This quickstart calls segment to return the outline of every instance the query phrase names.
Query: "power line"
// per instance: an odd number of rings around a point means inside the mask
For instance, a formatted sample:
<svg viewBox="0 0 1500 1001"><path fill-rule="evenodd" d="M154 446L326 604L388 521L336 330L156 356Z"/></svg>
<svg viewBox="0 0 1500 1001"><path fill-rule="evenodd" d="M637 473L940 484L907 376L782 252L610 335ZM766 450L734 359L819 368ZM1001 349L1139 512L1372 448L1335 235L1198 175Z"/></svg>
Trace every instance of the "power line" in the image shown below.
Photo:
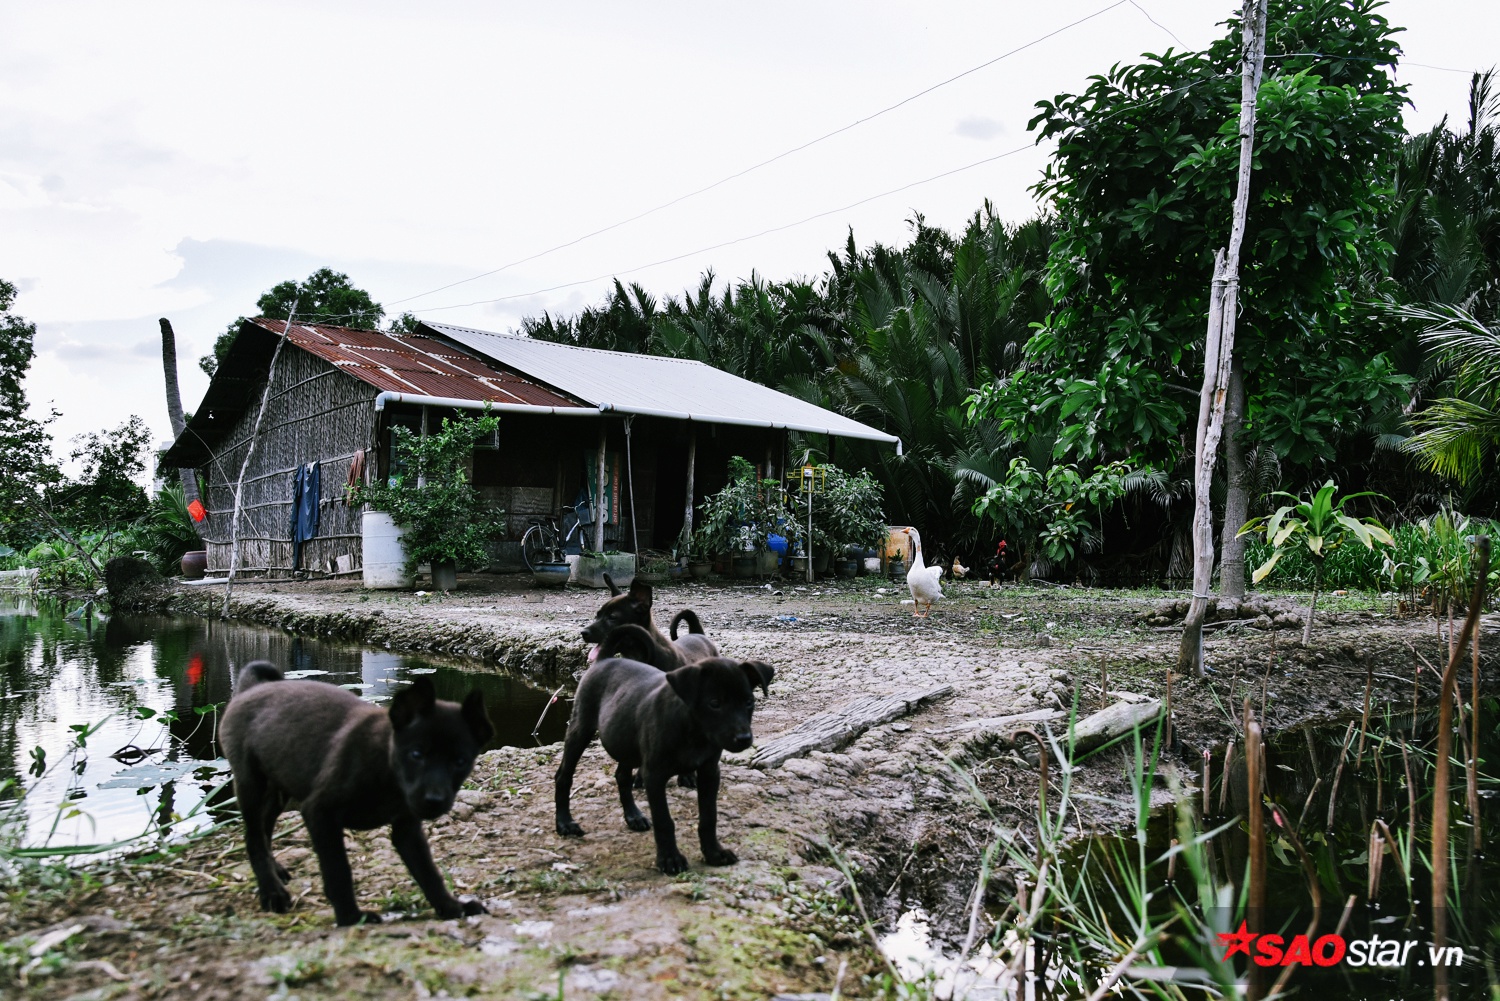
<svg viewBox="0 0 1500 1001"><path fill-rule="evenodd" d="M517 299L526 299L530 297L590 284L609 278L617 278L622 275L629 275L666 264L672 264L698 254L703 254L758 239L773 233L779 233L843 212L849 212L849 210L905 191L959 174L1016 155L1034 147L1036 143L1030 143L977 161L918 180L865 197L834 209L827 209L786 224L777 225L733 239L674 255L624 269L601 273L590 278L582 278L572 281L520 293L514 293L509 296L497 296L492 299L476 299L471 302L455 303L445 306L427 306L421 309L411 309L414 315L420 312L440 312L449 309L462 309L471 306L482 306L498 302L510 302ZM1074 128L1085 128L1101 125L1128 113L1190 90L1216 80L1224 80L1229 74L1212 74L1154 96L1119 109L1106 116L1087 122L1073 121ZM348 317L321 317L308 323L326 323ZM348 314L349 318L360 314Z"/></svg>
<svg viewBox="0 0 1500 1001"><path fill-rule="evenodd" d="M858 207L871 202L1015 155L1033 147L1032 142L1011 150L867 197L837 208L810 215L796 221L764 229L758 232L623 270L614 270L591 277L531 291L464 303L411 310L416 313L425 313L526 298L636 272L738 244L783 231Z"/></svg>
<svg viewBox="0 0 1500 1001"><path fill-rule="evenodd" d="M1134 6L1158 27L1167 31L1133 0L1117 0L1113 3L944 80L929 86L890 105L822 135L634 215L552 247L486 272L391 302L393 306L500 273L575 245L642 219L712 190L883 116L927 95L1085 23L1126 4Z"/></svg>

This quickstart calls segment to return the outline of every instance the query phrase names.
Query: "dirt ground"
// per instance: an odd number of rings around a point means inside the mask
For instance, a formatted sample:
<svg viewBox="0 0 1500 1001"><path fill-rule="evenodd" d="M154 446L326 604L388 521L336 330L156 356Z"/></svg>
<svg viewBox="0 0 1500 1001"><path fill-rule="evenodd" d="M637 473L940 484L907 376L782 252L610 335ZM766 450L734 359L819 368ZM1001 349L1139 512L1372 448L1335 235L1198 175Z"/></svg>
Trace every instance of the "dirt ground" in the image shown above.
<svg viewBox="0 0 1500 1001"><path fill-rule="evenodd" d="M285 817L275 847L292 874L295 909L284 917L260 913L237 830L228 829L168 853L59 876L39 869L0 903L0 982L34 998L456 997L535 998L764 998L840 989L844 997L876 997L884 967L866 936L837 861L850 865L873 921L884 926L906 907L922 906L948 940L961 937L979 854L1000 828L1028 826L1036 805L1037 773L998 732L974 721L1077 704L1080 717L1115 702L1114 691L1164 698L1180 631L1170 623L1177 594L956 583L928 619L913 620L901 584L863 578L814 586L685 584L657 589L658 620L692 606L727 655L768 660L778 672L754 719L758 746L856 698L952 686L952 695L865 732L846 746L756 769L744 754L725 761L719 833L741 862L726 868L706 867L696 852L694 793L672 788L672 811L692 870L674 879L654 871L651 836L624 828L605 755L595 745L584 759L574 791L574 813L588 835L579 841L554 834L551 790L558 746L490 752L481 759L454 813L429 826L434 855L457 889L485 902L490 914L460 921L435 921L382 833L350 836L361 902L392 917L380 926L336 929L297 816ZM1298 596L1258 599L1236 619L1226 611L1207 634L1208 679L1174 678L1170 684L1176 743L1167 756L1190 778L1201 751L1230 737L1237 705L1248 696L1272 732L1344 718L1362 708L1368 672L1375 705L1410 706L1416 666L1439 657L1433 619L1397 618L1383 598L1332 596L1309 648L1301 649ZM451 595L364 592L354 583L249 584L236 590L233 615L314 635L338 635L379 646L466 658L476 670L517 672L549 687L569 683L585 661L578 631L604 597L597 592L559 591L536 601L516 577L473 577ZM1117 826L1129 811L1119 747L1088 758L1074 779L1084 830ZM179 611L217 612L219 588L183 588L172 601ZM949 760L970 769L994 814L981 811ZM1435 697L1431 670L1416 681L1420 701ZM1003 871L990 892L1002 906L1011 887ZM1500 624L1492 614L1483 633L1490 651Z"/></svg>

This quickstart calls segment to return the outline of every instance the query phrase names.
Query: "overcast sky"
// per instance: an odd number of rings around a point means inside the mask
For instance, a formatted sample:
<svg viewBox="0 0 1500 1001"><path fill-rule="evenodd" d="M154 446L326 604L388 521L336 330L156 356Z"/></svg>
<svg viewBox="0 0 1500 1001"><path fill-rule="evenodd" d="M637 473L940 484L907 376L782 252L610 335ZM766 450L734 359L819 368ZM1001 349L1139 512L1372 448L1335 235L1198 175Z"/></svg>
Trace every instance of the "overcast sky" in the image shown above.
<svg viewBox="0 0 1500 1001"><path fill-rule="evenodd" d="M568 313L601 298L613 273L662 295L680 292L711 266L720 277L816 275L851 227L859 241L901 242L911 212L955 228L988 197L1006 218L1022 220L1036 209L1029 193L1046 156L1025 133L1034 101L1081 88L1087 76L1148 51L1206 46L1237 3L1204 0L1084 0L893 3L394 3L28 3L0 2L0 274L22 290L15 309L38 323L37 357L28 386L34 408L59 408L58 440L142 415L160 440L168 437L156 317L171 317L178 333L184 404L193 410L208 382L195 365L216 335L271 285L331 265L397 312L503 331L531 313ZM1466 71L1495 63L1500 5L1492 0L1393 0L1384 11L1401 26L1413 130L1466 112ZM1085 17L1083 22L865 124L627 225L477 280L432 292L624 220L842 127ZM842 206L1014 150L1015 154L846 209Z"/></svg>

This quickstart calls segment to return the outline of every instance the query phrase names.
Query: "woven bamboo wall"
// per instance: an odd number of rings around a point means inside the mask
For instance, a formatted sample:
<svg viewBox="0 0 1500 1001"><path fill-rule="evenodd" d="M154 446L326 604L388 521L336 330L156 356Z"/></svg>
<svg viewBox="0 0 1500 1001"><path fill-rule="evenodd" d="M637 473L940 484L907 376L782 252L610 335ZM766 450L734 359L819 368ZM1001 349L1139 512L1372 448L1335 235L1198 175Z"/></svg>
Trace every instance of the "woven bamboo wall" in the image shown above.
<svg viewBox="0 0 1500 1001"><path fill-rule="evenodd" d="M326 572L338 566L339 556L350 570L361 568L360 510L345 501L345 483L354 452L373 447L375 420L373 404L377 390L311 354L287 344L282 351L250 465L245 474L239 535L241 570L287 572L292 568L291 517L292 476L298 466L315 460L320 462L320 519L317 537L303 543L301 567ZM230 538L235 486L259 407L258 395L207 468L209 518L203 533L210 569L227 570L230 562Z"/></svg>

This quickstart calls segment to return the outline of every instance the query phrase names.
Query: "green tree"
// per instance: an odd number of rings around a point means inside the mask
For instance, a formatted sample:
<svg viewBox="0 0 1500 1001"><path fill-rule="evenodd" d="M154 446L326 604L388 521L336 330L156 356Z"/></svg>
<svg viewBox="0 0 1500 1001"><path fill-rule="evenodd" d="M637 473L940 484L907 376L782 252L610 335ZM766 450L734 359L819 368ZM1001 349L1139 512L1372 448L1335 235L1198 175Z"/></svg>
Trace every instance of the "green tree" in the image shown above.
<svg viewBox="0 0 1500 1001"><path fill-rule="evenodd" d="M1171 469L1191 447L1213 252L1227 241L1238 148L1240 25L1231 20L1228 33L1204 52L1168 53L1094 77L1084 91L1041 103L1032 126L1058 150L1036 190L1057 217L1059 234L1049 256L1046 284L1057 305L1026 346L1022 372L986 386L972 401L975 420L993 420L1012 438L1051 437L1055 459L1084 465L1133 456L1158 469ZM1339 462L1377 413L1399 405L1405 382L1384 353L1394 339L1386 325L1363 321L1355 303L1369 296L1369 278L1385 269L1389 249L1378 236L1390 199L1390 166L1403 135L1400 117L1403 94L1390 75L1399 50L1376 0L1273 0L1269 10L1266 75L1261 89L1236 349L1236 374L1245 395L1244 424L1226 448L1266 448L1303 475ZM1230 454L1230 469L1246 466L1243 451Z"/></svg>
<svg viewBox="0 0 1500 1001"><path fill-rule="evenodd" d="M316 271L303 282L285 281L274 286L259 297L256 304L258 316L273 319L288 319L295 303L299 321L314 323L326 323L358 329L376 330L384 314L384 309L364 290L354 286L347 275L325 267ZM211 377L237 335L246 317L242 316L231 322L215 342L212 354L201 357L198 365Z"/></svg>
<svg viewBox="0 0 1500 1001"><path fill-rule="evenodd" d="M17 290L14 285L0 278L0 468L5 472L0 478L0 541L19 551L27 551L49 531L38 507L44 490L61 480L61 472L52 457L52 439L48 429L56 413L37 420L29 416L24 382L34 357L35 324L12 312Z"/></svg>

